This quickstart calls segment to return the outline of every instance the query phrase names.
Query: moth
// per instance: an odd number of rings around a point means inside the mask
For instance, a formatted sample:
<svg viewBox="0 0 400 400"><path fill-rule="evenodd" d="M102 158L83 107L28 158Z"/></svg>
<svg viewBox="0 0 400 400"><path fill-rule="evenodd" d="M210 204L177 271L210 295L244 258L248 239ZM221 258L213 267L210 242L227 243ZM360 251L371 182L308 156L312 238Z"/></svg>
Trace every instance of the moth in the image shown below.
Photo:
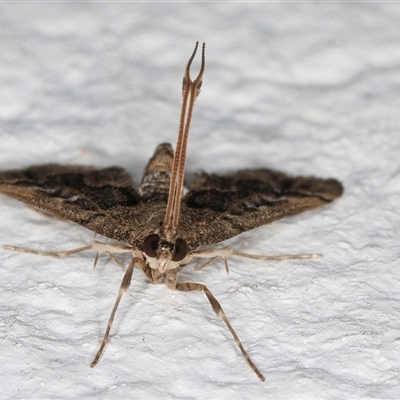
<svg viewBox="0 0 400 400"><path fill-rule="evenodd" d="M114 318L121 299L129 288L134 268L138 266L152 283L159 284L165 282L171 290L204 292L218 318L223 320L247 362L261 380L266 379L253 362L226 316L219 302L205 284L178 281L178 272L194 258L206 258L208 264L219 258L223 259L227 269L227 257L233 255L260 260L279 260L293 258L312 258L320 256L315 254L272 256L263 256L240 252L228 247L202 250L201 245L218 243L244 232L287 216L320 207L341 196L343 189L341 183L334 179L321 179L313 177L292 177L280 172L269 169L250 169L224 174L209 174L202 172L194 180L189 190L185 186L184 179L187 144L195 101L200 92L205 68L205 46L203 42L200 71L193 81L189 72L198 47L197 43L185 69L182 87L182 103L179 129L175 153L169 143L160 144L145 168L139 189L134 188L129 173L119 167L97 168L88 166L60 165L53 164L33 166L25 169L0 172L0 192L37 208L74 222L115 241L111 243L95 240L89 245L66 251L39 251L12 246L5 246L9 250L54 256L66 256L89 250L97 251L95 264L100 253L105 253L118 263L115 253L129 253L132 257L121 282L116 300L102 341L91 367L97 364L108 341Z"/></svg>

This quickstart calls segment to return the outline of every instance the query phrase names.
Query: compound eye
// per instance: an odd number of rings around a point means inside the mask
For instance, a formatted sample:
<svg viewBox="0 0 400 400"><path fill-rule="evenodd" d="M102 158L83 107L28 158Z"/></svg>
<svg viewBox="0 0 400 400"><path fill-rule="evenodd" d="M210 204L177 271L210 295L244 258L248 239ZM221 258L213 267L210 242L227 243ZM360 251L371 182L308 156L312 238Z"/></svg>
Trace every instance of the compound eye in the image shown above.
<svg viewBox="0 0 400 400"><path fill-rule="evenodd" d="M157 255L157 251L160 239L158 235L156 234L151 234L146 237L143 242L143 249L146 255L150 257L155 258Z"/></svg>
<svg viewBox="0 0 400 400"><path fill-rule="evenodd" d="M186 241L182 239L178 238L175 243L174 254L171 261L178 262L184 259L186 256L188 252L188 247Z"/></svg>

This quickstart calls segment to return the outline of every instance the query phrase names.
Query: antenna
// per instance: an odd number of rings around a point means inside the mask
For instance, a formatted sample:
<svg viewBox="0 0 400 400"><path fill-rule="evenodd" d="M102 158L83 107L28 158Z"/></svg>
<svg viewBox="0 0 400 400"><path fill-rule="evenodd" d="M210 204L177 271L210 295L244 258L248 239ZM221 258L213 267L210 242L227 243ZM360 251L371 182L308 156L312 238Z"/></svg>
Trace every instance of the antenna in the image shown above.
<svg viewBox="0 0 400 400"><path fill-rule="evenodd" d="M171 175L169 194L164 223L166 230L176 230L179 221L180 207L184 178L186 155L188 138L195 101L199 95L202 84L202 79L205 67L205 42L202 46L202 57L200 70L196 78L192 81L190 77L190 67L198 48L198 43L197 41L194 50L186 66L182 86L182 97L183 97L178 135Z"/></svg>

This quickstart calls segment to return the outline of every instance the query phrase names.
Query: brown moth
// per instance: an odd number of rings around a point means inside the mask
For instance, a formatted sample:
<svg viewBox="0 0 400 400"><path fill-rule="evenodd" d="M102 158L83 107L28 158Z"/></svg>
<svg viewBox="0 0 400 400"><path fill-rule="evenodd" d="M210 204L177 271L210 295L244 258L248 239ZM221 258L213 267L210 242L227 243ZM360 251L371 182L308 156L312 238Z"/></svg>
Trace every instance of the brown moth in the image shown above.
<svg viewBox="0 0 400 400"><path fill-rule="evenodd" d="M142 181L138 189L133 188L130 175L120 167L99 168L82 166L63 166L53 164L34 166L21 170L0 171L0 192L41 209L72 221L120 243L111 243L94 240L92 244L72 250L56 252L45 252L10 246L5 247L10 250L55 256L66 256L92 249L97 251L95 263L99 253L107 253L114 261L119 262L112 253L130 253L132 258L122 280L116 300L100 347L91 365L93 367L97 364L109 337L115 314L122 297L129 287L134 267L139 266L150 281L156 284L166 282L171 290L204 292L217 316L224 321L247 362L261 380L265 379L246 351L218 301L204 284L178 281L177 273L195 257L208 258L206 265L220 257L227 263L227 256L234 255L261 260L273 260L315 258L320 254L272 256L255 255L233 250L229 247L203 250L198 248L203 245L218 243L241 233L284 217L312 209L329 203L341 195L343 190L341 183L334 179L322 179L311 177L294 177L269 169L242 170L226 174L199 174L189 190L184 185L185 159L190 126L195 101L200 92L205 65L205 45L203 44L200 72L193 81L190 76L190 68L198 47L198 42L186 66L182 85L183 98L178 136L175 153L169 143L160 144L144 170Z"/></svg>

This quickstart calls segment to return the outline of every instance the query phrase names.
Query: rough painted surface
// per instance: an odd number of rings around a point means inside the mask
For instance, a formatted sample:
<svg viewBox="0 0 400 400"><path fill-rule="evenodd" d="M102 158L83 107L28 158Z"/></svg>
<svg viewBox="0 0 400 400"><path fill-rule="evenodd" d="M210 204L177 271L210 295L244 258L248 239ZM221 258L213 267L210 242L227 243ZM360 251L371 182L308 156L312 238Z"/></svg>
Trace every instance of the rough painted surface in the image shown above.
<svg viewBox="0 0 400 400"><path fill-rule="evenodd" d="M232 257L229 278L220 262L198 272L194 263L183 272L185 278L207 284L220 302L267 381L261 384L239 353L227 330L216 318L202 294L173 293L164 286L153 286L136 270L130 292L122 302L108 348L96 369L88 368L100 342L123 272L105 257L92 271L93 255L89 253L64 259L46 258L0 250L0 387L6 398L190 398L374 398L398 399L400 362L399 207L400 177L399 156L400 8L397 4L278 4L274 3L220 4L101 4L1 4L0 21L2 48L0 55L0 170L47 162L106 165L117 164L132 171L139 183L141 171L158 143L175 140L179 113L182 70L196 40L207 41L207 63L203 88L195 111L187 165L190 172L202 169L212 172L247 167L270 167L290 173L335 177L345 182L345 196L328 207L287 219L237 237L228 243L241 250L269 254L323 252L323 260L261 263ZM47 218L8 198L0 199L0 243L43 249L62 249L80 246L92 240L91 232L67 222Z"/></svg>

